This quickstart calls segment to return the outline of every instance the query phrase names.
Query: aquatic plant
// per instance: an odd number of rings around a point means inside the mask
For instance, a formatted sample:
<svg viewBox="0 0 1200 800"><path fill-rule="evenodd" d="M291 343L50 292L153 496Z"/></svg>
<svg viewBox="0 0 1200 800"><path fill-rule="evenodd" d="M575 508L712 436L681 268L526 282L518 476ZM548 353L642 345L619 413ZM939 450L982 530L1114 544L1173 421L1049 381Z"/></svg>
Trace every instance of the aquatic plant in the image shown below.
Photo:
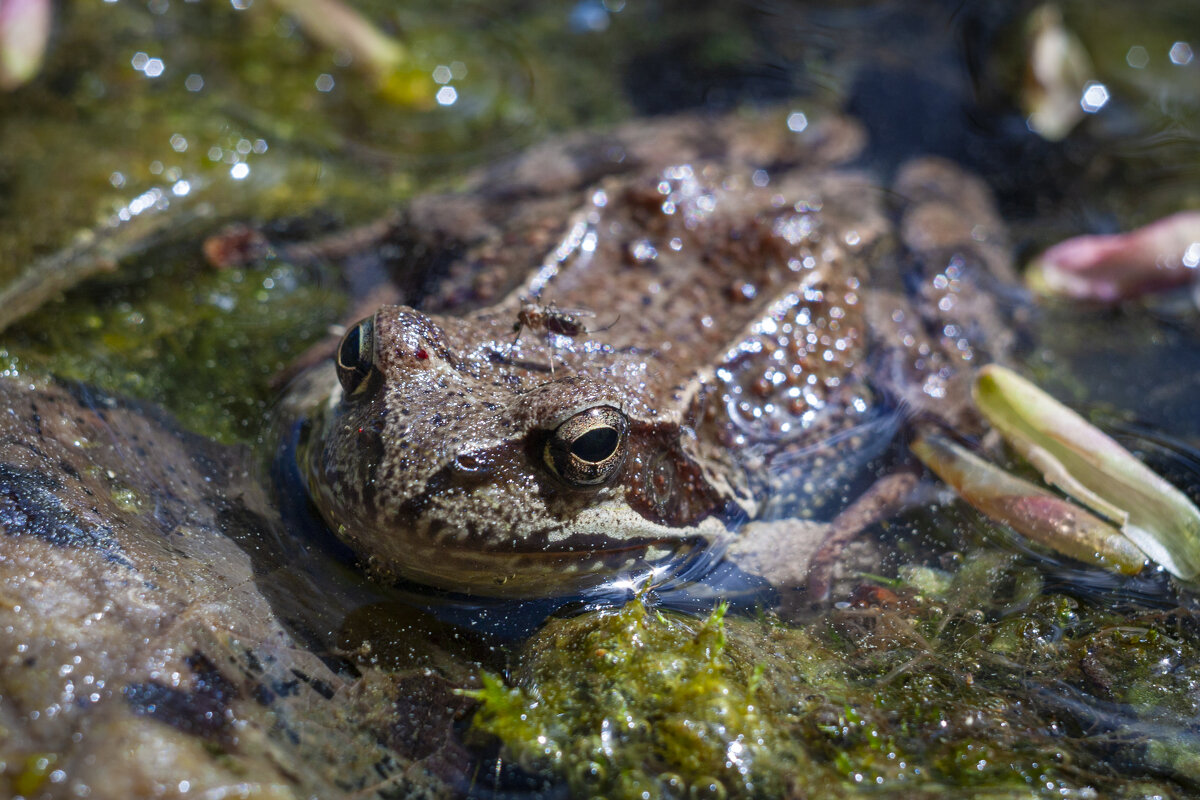
<svg viewBox="0 0 1200 800"><path fill-rule="evenodd" d="M947 567L905 564L894 579L864 583L849 604L820 613L802 627L764 616L753 619L728 614L722 605L705 619L654 609L639 597L624 606L551 621L517 656L510 684L490 673L473 696L482 703L472 724L477 734L498 738L504 755L524 769L565 781L573 796L638 797L841 797L882 792L927 798L970 791L991 797L1057 797L1119 792L1169 794L1191 781L1198 744L1183 731L1200 707L1200 631L1186 613L1138 612L1122 616L1103 605L1052 591L1030 562L1008 553L980 548L944 561ZM1110 764L1116 746L1123 748L1118 765Z"/></svg>

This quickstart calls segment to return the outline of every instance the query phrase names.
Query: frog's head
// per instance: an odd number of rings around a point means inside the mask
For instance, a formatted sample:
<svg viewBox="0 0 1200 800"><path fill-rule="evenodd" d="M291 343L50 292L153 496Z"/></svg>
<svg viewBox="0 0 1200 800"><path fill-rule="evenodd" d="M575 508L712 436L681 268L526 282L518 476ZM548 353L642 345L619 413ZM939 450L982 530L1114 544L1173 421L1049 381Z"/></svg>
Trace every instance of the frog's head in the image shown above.
<svg viewBox="0 0 1200 800"><path fill-rule="evenodd" d="M337 352L338 389L304 443L300 457L312 497L333 530L367 560L374 572L457 590L519 595L565 593L599 583L725 534L727 519L738 516L724 465L713 465L710 452L698 443L693 418L648 407L645 397L605 369L579 369L578 359L562 358L552 376L547 363L511 358L511 322L505 318L435 318L405 307L387 307L348 330Z"/></svg>

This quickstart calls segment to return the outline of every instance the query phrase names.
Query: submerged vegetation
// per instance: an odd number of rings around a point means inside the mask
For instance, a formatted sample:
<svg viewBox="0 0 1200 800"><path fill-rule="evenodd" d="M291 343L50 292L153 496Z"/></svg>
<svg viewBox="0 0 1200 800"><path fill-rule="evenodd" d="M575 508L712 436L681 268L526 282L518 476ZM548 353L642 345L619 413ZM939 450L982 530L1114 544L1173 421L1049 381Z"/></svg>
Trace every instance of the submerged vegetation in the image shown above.
<svg viewBox="0 0 1200 800"><path fill-rule="evenodd" d="M314 281L311 272L283 262L222 270L193 266L186 255L169 264L148 263L129 269L123 280L114 278L98 302L69 305L55 311L53 325L42 321L20 323L11 335L20 345L0 349L0 367L6 374L45 373L102 387L125 395L150 399L177 410L192 429L226 442L253 440L271 400L271 382L304 347L322 337L344 308L343 294Z"/></svg>
<svg viewBox="0 0 1200 800"><path fill-rule="evenodd" d="M574 796L637 797L834 797L876 793L933 796L969 788L979 797L1179 796L1199 786L1200 740L1190 732L1200 706L1200 625L1187 610L1110 608L1049 588L1031 562L999 551L977 550L949 560L950 570L904 567L890 587L864 583L851 603L810 619L804 627L727 615L722 605L704 620L652 608L640 597L618 610L601 610L549 623L519 654L512 687L490 674L472 695L483 704L474 721L475 730L498 738L506 755L528 770L551 770L568 783Z"/></svg>

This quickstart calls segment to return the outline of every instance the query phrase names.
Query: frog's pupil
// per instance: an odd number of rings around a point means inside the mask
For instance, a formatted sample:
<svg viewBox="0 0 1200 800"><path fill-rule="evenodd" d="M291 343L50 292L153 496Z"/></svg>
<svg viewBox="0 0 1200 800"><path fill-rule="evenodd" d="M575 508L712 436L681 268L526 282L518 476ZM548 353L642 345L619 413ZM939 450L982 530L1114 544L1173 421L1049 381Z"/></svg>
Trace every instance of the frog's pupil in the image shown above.
<svg viewBox="0 0 1200 800"><path fill-rule="evenodd" d="M360 354L361 326L356 326L351 329L343 339L339 355L339 360L341 364L350 369L356 369L359 365Z"/></svg>
<svg viewBox="0 0 1200 800"><path fill-rule="evenodd" d="M372 374L373 348L373 318L366 318L348 330L338 347L336 366L338 378L346 394L355 394L367 386L366 379Z"/></svg>
<svg viewBox="0 0 1200 800"><path fill-rule="evenodd" d="M618 446L619 438L618 431L611 427L597 427L585 433L576 439L571 445L571 453L581 460L594 463L602 461L611 456Z"/></svg>

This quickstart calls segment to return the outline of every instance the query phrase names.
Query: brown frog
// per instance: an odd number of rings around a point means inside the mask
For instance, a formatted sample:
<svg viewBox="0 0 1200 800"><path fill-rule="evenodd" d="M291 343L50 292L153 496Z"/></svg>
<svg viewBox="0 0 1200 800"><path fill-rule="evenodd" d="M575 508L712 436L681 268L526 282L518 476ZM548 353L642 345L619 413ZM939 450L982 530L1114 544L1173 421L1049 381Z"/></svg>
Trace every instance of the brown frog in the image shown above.
<svg viewBox="0 0 1200 800"><path fill-rule="evenodd" d="M752 535L759 549L795 550L796 520L836 512L852 477L885 448L902 419L919 416L962 428L975 425L963 390L972 366L1008 346L995 308L970 282L1010 271L1002 226L982 185L945 162L924 159L901 168L891 194L862 172L837 166L858 153L863 137L854 123L832 116L814 121L798 114L683 118L627 126L604 138L555 144L483 174L467 192L419 200L400 224L417 244L408 247L451 276L422 309L388 304L348 329L336 352L336 369L322 366L302 377L293 405L319 400L302 428L297 458L312 498L333 531L377 573L453 590L510 596L569 593ZM891 509L895 487L843 510L860 523ZM458 315L445 312L466 299L479 307ZM805 544L805 562L828 529Z"/></svg>

